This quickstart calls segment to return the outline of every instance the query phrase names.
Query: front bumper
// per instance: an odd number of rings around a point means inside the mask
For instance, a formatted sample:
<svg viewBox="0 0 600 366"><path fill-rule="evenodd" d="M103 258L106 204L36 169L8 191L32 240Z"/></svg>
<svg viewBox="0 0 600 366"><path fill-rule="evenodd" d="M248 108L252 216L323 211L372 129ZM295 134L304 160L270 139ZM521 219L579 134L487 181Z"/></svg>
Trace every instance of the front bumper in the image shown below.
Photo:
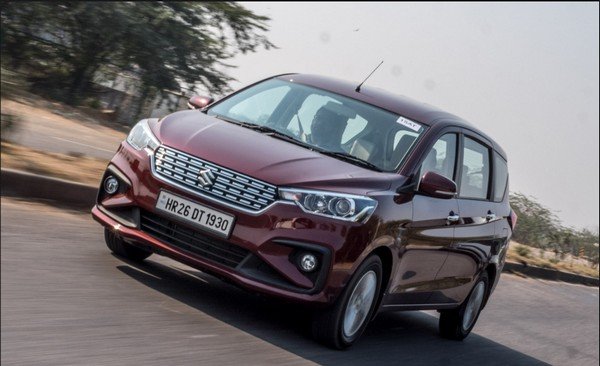
<svg viewBox="0 0 600 366"><path fill-rule="evenodd" d="M156 178L152 172L150 158L146 152L135 150L123 142L107 169L107 174L115 175L123 184L123 188L113 195L108 195L100 188L96 206L92 210L92 216L99 222L133 244L143 246L157 253L211 273L248 289L299 302L317 304L325 304L333 302L351 275L351 271L374 230L368 223L364 225L325 218L305 213L293 204L277 202L257 215L219 204L204 197L190 193ZM162 216L154 209L160 190L165 190L232 215L236 217L235 227L226 241L211 234L177 221L169 223L160 220L173 220ZM186 239L197 235L208 251L216 249L220 255L224 252L217 246L231 246L232 255L240 259L239 263L230 263L186 245ZM299 270L295 262L296 255L306 251L318 254L321 264L316 272L307 274ZM148 217L165 225L170 225L164 235L150 230L144 223ZM185 237L173 238L168 235L178 228L184 230Z"/></svg>

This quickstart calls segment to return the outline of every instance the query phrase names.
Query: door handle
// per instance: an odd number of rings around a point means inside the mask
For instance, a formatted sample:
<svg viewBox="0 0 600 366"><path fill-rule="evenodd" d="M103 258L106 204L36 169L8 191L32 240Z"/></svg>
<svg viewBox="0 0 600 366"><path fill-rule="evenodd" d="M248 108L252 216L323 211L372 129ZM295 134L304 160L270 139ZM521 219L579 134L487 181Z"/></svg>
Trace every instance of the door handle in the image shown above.
<svg viewBox="0 0 600 366"><path fill-rule="evenodd" d="M448 216L447 218L448 222L453 223L458 222L460 220L460 216L452 211L451 211Z"/></svg>
<svg viewBox="0 0 600 366"><path fill-rule="evenodd" d="M486 219L487 221L491 221L496 219L496 215L490 211L488 211L488 213L486 215Z"/></svg>

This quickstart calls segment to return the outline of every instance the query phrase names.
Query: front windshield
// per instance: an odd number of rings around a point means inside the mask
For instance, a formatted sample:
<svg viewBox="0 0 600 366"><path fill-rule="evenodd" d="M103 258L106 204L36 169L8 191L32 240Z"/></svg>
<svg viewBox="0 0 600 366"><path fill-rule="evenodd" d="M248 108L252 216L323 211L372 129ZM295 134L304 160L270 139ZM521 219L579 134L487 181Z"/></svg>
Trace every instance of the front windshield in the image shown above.
<svg viewBox="0 0 600 366"><path fill-rule="evenodd" d="M355 163L362 160L383 171L396 171L424 129L422 125L395 114L365 103L316 88L277 79L270 79L238 93L211 107L206 114L233 121L248 123L270 128L319 151L336 154L342 157L351 158Z"/></svg>

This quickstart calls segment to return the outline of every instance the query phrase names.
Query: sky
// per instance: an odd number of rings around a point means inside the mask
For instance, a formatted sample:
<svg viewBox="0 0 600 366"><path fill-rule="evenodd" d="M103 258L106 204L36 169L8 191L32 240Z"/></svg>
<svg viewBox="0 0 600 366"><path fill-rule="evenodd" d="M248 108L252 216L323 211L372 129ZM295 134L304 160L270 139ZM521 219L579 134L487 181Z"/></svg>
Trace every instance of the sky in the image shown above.
<svg viewBox="0 0 600 366"><path fill-rule="evenodd" d="M599 218L599 3L271 3L241 3L249 9L271 18L268 37L279 49L236 56L227 63L237 66L227 72L238 81L230 83L236 89L271 75L288 72L314 73L359 82L383 59L383 64L366 84L422 101L464 118L494 138L508 153L511 191L533 196L550 209L569 227L598 229Z"/></svg>

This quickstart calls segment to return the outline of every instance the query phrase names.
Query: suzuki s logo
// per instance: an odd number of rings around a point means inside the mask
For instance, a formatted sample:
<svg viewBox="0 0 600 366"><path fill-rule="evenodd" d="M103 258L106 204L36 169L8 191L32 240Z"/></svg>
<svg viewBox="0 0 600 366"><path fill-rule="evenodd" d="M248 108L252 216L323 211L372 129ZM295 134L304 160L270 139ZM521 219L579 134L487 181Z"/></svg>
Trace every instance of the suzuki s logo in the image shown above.
<svg viewBox="0 0 600 366"><path fill-rule="evenodd" d="M198 178L197 176L198 181L202 187L207 188L213 185L214 181L216 178L214 175L213 171L210 169L202 169L198 174Z"/></svg>

